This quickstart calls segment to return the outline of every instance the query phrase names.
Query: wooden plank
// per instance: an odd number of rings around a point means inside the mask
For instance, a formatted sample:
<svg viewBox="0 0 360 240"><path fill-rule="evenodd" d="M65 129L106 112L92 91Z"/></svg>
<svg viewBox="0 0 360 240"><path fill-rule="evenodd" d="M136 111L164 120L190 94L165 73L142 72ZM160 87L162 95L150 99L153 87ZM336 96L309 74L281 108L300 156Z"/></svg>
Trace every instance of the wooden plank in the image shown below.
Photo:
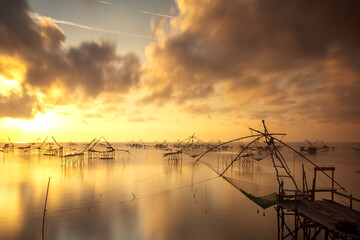
<svg viewBox="0 0 360 240"><path fill-rule="evenodd" d="M349 208L341 204L328 200L319 200L321 201L317 201L317 204L323 208L325 210L331 215L332 215L346 219L351 222L358 222L360 225L360 212L357 211Z"/></svg>
<svg viewBox="0 0 360 240"><path fill-rule="evenodd" d="M331 171L335 170L335 167L333 166L324 166L320 167L322 166L318 166L314 168L316 169L314 170L321 171Z"/></svg>
<svg viewBox="0 0 360 240"><path fill-rule="evenodd" d="M344 220L343 216L344 214L348 216L348 218L352 219L351 222L356 222L360 229L360 222L358 222L358 216L357 212L340 204L336 203L332 204L321 202L321 205L317 202L307 201L299 201L289 200L285 200L278 203L278 207L279 206L288 210L289 211L297 211L299 215L307 219L312 221L316 224L319 224L328 229L344 236L360 237L360 233L355 234L347 233L341 231L336 228L336 223L340 221L340 220ZM328 210L333 206L334 210ZM343 212L340 215L341 210Z"/></svg>

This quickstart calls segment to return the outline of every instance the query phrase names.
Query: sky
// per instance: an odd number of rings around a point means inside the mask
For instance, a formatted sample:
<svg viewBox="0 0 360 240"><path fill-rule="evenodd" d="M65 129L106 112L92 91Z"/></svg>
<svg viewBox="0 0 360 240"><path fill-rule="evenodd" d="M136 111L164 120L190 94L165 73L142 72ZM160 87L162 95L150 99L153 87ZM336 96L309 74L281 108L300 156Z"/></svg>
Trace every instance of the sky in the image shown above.
<svg viewBox="0 0 360 240"><path fill-rule="evenodd" d="M286 141L322 140L326 142L345 141L360 141L360 14L360 2L356 0L273 1L263 0L111 0L13 0L0 2L0 140L10 138L14 141L33 141L39 137L53 136L59 141L89 141L95 137L103 136L112 141L173 141L182 140L195 133L198 138L207 141L227 140L251 134L248 127L262 129L261 120L265 120L269 131L287 133Z"/></svg>

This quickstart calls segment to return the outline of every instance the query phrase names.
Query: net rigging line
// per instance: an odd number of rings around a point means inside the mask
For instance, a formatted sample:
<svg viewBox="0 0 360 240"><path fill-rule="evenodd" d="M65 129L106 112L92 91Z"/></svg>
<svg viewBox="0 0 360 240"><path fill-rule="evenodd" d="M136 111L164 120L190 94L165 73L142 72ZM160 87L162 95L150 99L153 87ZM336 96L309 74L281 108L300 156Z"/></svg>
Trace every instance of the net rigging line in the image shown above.
<svg viewBox="0 0 360 240"><path fill-rule="evenodd" d="M210 164L202 161L199 161L203 164L209 168L216 173L220 177L225 177L229 179L233 179L239 182L241 182L247 184L259 186L273 189L277 189L277 187L269 185L262 184L258 183L255 183L251 182L238 179L230 177L224 176L220 176L220 174L220 173L215 170ZM263 174L265 173L260 173ZM273 173L268 173L271 174Z"/></svg>
<svg viewBox="0 0 360 240"><path fill-rule="evenodd" d="M240 187L239 185L235 183L235 181L242 182L240 185L242 185L246 182L244 181L224 176L225 172L237 161L241 159L241 154L246 150L247 150L249 146L264 136L260 135L244 147L225 169L221 174L219 173L208 164L201 161L200 162L206 165L212 170L225 180L231 185L237 189L247 197L258 205L264 209L274 205L276 200L276 194L277 193L273 192L270 194L262 196L256 196L252 194L247 192L243 189L244 187L245 186ZM204 156L207 152L198 158L195 163L200 160L200 158ZM261 186L266 186L265 185L253 183L254 185ZM267 187L273 188L271 189L276 189L276 188L268 186L265 187ZM235 141L238 139L234 140Z"/></svg>
<svg viewBox="0 0 360 240"><path fill-rule="evenodd" d="M227 144L230 143L241 140L256 137L263 137L263 134L259 134L255 135L251 135L230 140L226 142L221 143L215 146L208 149L208 150L198 157L198 158L195 162L195 163L199 161L203 156L215 149L219 147ZM287 134L279 133L273 133L268 135L271 135L269 136L276 135L281 135L283 136Z"/></svg>
<svg viewBox="0 0 360 240"><path fill-rule="evenodd" d="M315 167L319 167L314 163L308 158L301 153L299 152L295 149L290 146L279 139L271 136L272 138L282 144L290 149L294 152L296 153L313 165ZM334 183L340 187L340 188L346 192L348 191L341 185L336 181L334 179ZM326 171L321 170L320 170L322 173L330 179L332 178L325 172ZM251 129L265 136L266 134L254 129Z"/></svg>
<svg viewBox="0 0 360 240"><path fill-rule="evenodd" d="M68 210L85 209L89 210L90 209L119 204L123 204L136 201L142 200L148 198L154 197L169 193L180 190L185 189L191 186L201 184L210 181L214 179L219 178L219 176L215 176L210 178L193 183L178 187L160 192L138 197L134 197L131 199L126 200L122 201L118 201L104 204L90 206L76 207L56 207L48 208L47 211L52 210Z"/></svg>
<svg viewBox="0 0 360 240"><path fill-rule="evenodd" d="M169 170L158 173L144 178L138 180L124 185L107 190L102 192L78 199L77 200L72 202L73 203L81 202L81 201L93 198L100 197L104 194L106 194L110 192L112 192L123 189L129 186L137 184L151 179L162 175L170 172L174 170L175 169L169 169ZM192 162L188 162L183 165L184 166L188 165L193 164Z"/></svg>

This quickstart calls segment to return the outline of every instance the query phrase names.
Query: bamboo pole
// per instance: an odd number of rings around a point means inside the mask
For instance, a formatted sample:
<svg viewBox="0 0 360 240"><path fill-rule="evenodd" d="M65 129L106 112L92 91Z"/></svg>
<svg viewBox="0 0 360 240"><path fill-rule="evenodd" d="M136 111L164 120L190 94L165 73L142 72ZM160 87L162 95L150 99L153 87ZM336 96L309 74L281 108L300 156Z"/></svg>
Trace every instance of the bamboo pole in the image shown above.
<svg viewBox="0 0 360 240"><path fill-rule="evenodd" d="M241 155L249 146L262 137L261 135L260 137L259 137L255 139L251 142L248 144L247 145L247 146L240 151L240 152L232 161L220 175L220 176L224 176L222 175L228 170L230 166L232 166L235 161L238 160L238 159Z"/></svg>
<svg viewBox="0 0 360 240"><path fill-rule="evenodd" d="M263 134L258 134L256 135L252 135L239 138L234 139L226 142L221 143L209 149L200 156L198 158L195 162L195 163L197 162L205 155L209 152L213 150L214 149L218 148L220 146L230 143L240 140L246 139L249 138L253 138L263 136ZM271 134L268 134L272 136L273 135L281 135L283 136L287 134L279 133L275 133Z"/></svg>
<svg viewBox="0 0 360 240"><path fill-rule="evenodd" d="M50 179L52 178L49 177L47 189L45 201L44 206L43 215L42 230L42 239L45 240L45 223L46 211L48 210L46 210L48 195L50 183Z"/></svg>
<svg viewBox="0 0 360 240"><path fill-rule="evenodd" d="M285 143L279 139L275 137L271 137L275 140L287 147L291 150L299 155L304 159L306 160L315 167L319 167L314 163L308 158L292 147ZM336 181L334 179L334 183L339 187L346 192L348 191ZM263 133L257 130L250 128L250 130L252 130L260 134L265 135L265 133ZM330 179L332 178L325 172L321 170L320 170L322 173ZM272 134L270 135L274 135L276 134Z"/></svg>

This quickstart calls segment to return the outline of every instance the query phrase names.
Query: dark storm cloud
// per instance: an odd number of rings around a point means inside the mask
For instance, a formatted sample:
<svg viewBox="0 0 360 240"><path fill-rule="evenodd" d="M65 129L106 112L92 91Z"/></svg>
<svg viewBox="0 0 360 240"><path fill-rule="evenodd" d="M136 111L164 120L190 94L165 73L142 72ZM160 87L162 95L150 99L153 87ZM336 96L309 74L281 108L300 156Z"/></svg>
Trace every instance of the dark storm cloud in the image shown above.
<svg viewBox="0 0 360 240"><path fill-rule="evenodd" d="M29 119L35 117L37 112L43 112L43 110L36 97L30 95L26 93L21 94L15 93L10 93L10 95L6 96L4 96L0 94L0 118L8 117L15 118Z"/></svg>
<svg viewBox="0 0 360 240"><path fill-rule="evenodd" d="M46 18L42 18L38 16L35 20L30 13L30 8L26 0L14 0L12 1L5 1L1 3L0 12L0 56L8 56L19 59L25 64L26 69L26 73L24 81L21 86L25 89L31 89L43 93L49 93L53 87L60 88L68 95L65 99L74 100L78 95L82 98L95 98L101 94L112 93L126 94L132 86L136 86L139 81L140 73L140 63L138 57L132 54L128 54L121 56L116 53L116 46L112 43L107 41L93 42L83 42L78 46L65 49L62 45L65 40L65 35L59 27ZM0 74L6 76L7 72L0 66Z"/></svg>
<svg viewBox="0 0 360 240"><path fill-rule="evenodd" d="M32 21L27 12L29 8L27 1L21 0L15 0L11 1L2 1L0 9L0 53L14 54L18 51L28 51L32 49L36 50L39 49L42 44L42 39L39 33L37 32L35 23Z"/></svg>
<svg viewBox="0 0 360 240"><path fill-rule="evenodd" d="M70 48L67 54L68 70L63 79L68 89L82 88L90 96L96 96L102 92L106 91L122 93L126 93L130 88L138 83L140 75L140 63L137 57L131 53L124 56L118 56L116 53L116 46L108 42L97 43L93 42L89 42L87 43L82 43L78 48Z"/></svg>
<svg viewBox="0 0 360 240"><path fill-rule="evenodd" d="M149 63L146 69L147 75L154 78L150 85L158 89L157 85L172 85L171 96L155 93L146 98L147 101L162 102L161 98L175 99L183 92L206 85L223 84L223 97L229 100L233 106L248 112L248 116L261 117L260 111L269 117L281 114L294 114L301 118L329 119L335 119L339 121L359 120L358 96L360 96L359 80L360 76L360 13L360 2L355 0L344 1L328 0L305 1L301 0L290 1L280 0L273 1L263 0L240 1L236 0L193 1L189 0L177 0L180 13L177 24L173 23L173 32L159 43L150 46L147 52ZM254 111L258 108L267 108L262 110ZM305 112L308 110L318 113ZM209 98L210 94L203 97ZM316 107L305 107L311 105Z"/></svg>

